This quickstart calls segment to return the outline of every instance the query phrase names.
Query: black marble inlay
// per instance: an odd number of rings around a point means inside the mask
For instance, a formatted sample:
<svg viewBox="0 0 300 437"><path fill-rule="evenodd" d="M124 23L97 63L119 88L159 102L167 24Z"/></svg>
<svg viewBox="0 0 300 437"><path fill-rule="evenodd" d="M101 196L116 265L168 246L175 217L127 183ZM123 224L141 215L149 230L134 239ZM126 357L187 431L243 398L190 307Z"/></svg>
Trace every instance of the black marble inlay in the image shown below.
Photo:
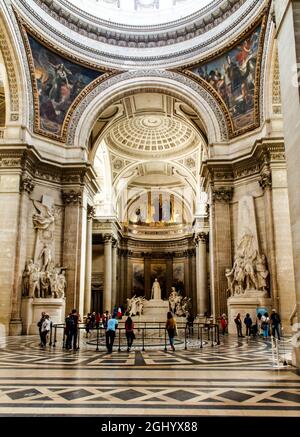
<svg viewBox="0 0 300 437"><path fill-rule="evenodd" d="M61 394L59 395L68 400L78 399L89 396L93 393L91 393L84 389L77 389L79 390L69 391L71 392L59 393Z"/></svg>
<svg viewBox="0 0 300 437"><path fill-rule="evenodd" d="M144 396L144 393L139 392L135 390L130 389L130 390L123 391L118 393L114 393L113 396L125 401L127 400L131 400L139 397Z"/></svg>
<svg viewBox="0 0 300 437"><path fill-rule="evenodd" d="M141 352L140 351L136 351L135 354L135 365L138 366L146 366L146 363L143 357Z"/></svg>
<svg viewBox="0 0 300 437"><path fill-rule="evenodd" d="M230 390L231 391L225 392L219 395L220 396L224 398L240 402L242 402L254 396L252 396L247 394L234 391Z"/></svg>
<svg viewBox="0 0 300 437"><path fill-rule="evenodd" d="M184 390L178 390L171 393L169 393L165 395L176 400L185 401L193 398L199 395L192 393L191 393Z"/></svg>
<svg viewBox="0 0 300 437"><path fill-rule="evenodd" d="M34 396L38 394L42 394L41 392L33 388L29 388L31 389L26 389L24 390L11 393L8 393L7 396L8 396L13 400L21 399L23 398L30 397Z"/></svg>
<svg viewBox="0 0 300 437"><path fill-rule="evenodd" d="M284 391L282 391L275 394L271 397L274 397L285 400L295 402L300 403L300 394L292 393Z"/></svg>

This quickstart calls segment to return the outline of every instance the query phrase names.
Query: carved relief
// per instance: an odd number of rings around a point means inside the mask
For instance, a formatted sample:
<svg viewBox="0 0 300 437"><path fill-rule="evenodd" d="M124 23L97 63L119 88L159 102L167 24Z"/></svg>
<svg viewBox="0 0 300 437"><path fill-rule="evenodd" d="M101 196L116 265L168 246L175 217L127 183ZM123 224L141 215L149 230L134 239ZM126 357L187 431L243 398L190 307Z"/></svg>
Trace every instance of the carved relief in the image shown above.
<svg viewBox="0 0 300 437"><path fill-rule="evenodd" d="M271 171L268 169L264 169L260 177L259 184L263 190L270 189L272 188L272 178Z"/></svg>

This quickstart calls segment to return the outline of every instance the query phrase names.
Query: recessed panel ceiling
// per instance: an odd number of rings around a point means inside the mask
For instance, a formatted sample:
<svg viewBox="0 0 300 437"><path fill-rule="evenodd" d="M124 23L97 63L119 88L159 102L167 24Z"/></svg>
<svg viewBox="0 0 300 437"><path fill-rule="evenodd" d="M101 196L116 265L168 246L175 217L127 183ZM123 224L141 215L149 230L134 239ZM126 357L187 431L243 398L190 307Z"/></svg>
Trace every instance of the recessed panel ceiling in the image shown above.
<svg viewBox="0 0 300 437"><path fill-rule="evenodd" d="M156 113L150 114L140 115L120 121L111 129L107 135L108 144L116 147L124 152L148 154L150 155L160 153L174 153L194 145L198 144L200 140L198 136L191 126L186 122L175 117L171 117Z"/></svg>

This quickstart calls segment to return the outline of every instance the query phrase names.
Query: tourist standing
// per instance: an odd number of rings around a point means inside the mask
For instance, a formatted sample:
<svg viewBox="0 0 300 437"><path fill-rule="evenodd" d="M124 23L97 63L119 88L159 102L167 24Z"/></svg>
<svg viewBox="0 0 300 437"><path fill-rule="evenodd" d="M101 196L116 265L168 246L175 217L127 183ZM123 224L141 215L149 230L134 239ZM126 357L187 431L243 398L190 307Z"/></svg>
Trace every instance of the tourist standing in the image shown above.
<svg viewBox="0 0 300 437"><path fill-rule="evenodd" d="M125 328L127 340L127 352L130 352L130 350L132 346L133 341L135 338L134 329L134 325L133 321L130 316L129 316L125 322Z"/></svg>
<svg viewBox="0 0 300 437"><path fill-rule="evenodd" d="M170 345L172 350L175 351L174 343L174 339L176 331L176 321L171 312L168 312L167 314L166 329L168 333Z"/></svg>
<svg viewBox="0 0 300 437"><path fill-rule="evenodd" d="M107 351L110 353L112 353L115 336L117 327L118 327L118 322L115 317L116 316L112 315L112 318L108 320L107 324L106 335L106 343Z"/></svg>
<svg viewBox="0 0 300 437"><path fill-rule="evenodd" d="M226 314L222 314L220 321L221 326L222 330L222 334L225 335L227 326L228 324L226 316Z"/></svg>
<svg viewBox="0 0 300 437"><path fill-rule="evenodd" d="M237 332L238 337L243 337L242 332L242 323L240 315L240 314L239 312L234 320L235 324L236 324Z"/></svg>
<svg viewBox="0 0 300 437"><path fill-rule="evenodd" d="M280 324L281 322L279 314L277 313L275 309L272 309L272 312L270 318L272 334L275 338L275 332L277 335L278 340L280 340Z"/></svg>
<svg viewBox="0 0 300 437"><path fill-rule="evenodd" d="M45 314L43 322L41 328L41 346L44 347L46 346L47 336L50 331L51 327L51 325L50 318L48 314Z"/></svg>
<svg viewBox="0 0 300 437"><path fill-rule="evenodd" d="M245 318L244 319L244 323L246 327L246 336L250 337L251 334L252 320L249 313L247 313Z"/></svg>

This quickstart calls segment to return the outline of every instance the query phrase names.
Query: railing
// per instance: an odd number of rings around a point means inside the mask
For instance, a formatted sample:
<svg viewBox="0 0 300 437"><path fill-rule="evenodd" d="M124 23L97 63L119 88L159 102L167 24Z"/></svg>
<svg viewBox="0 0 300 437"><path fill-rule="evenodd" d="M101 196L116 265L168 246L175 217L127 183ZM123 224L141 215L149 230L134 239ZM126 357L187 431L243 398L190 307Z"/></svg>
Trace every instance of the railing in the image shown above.
<svg viewBox="0 0 300 437"><path fill-rule="evenodd" d="M177 325L178 336L174 339L181 339L181 345L184 341L184 348L186 351L191 340L197 340L197 344L201 350L204 344L210 343L212 347L220 344L219 333L219 326L216 324L208 324L194 323L192 327L180 322ZM142 351L145 351L145 347L153 347L149 340L158 339L163 340L164 351L167 351L168 338L168 334L165 326L165 322L134 322L136 339L141 341ZM66 324L53 324L50 333L49 346L56 347L58 340L58 332L62 329L62 349L67 347ZM88 340L96 340L96 351L100 351L99 347L103 344L102 340L106 338L106 329L101 327L90 329L91 333L96 331L96 335ZM116 332L115 344L118 344L118 351L121 351L122 340L126 340L125 322L119 322ZM79 350L80 346L80 338L82 330L86 331L86 326L83 324L79 324L77 329L71 337L70 342L73 343L73 349ZM158 336L153 337L153 333L158 333ZM103 346L106 350L106 345Z"/></svg>

